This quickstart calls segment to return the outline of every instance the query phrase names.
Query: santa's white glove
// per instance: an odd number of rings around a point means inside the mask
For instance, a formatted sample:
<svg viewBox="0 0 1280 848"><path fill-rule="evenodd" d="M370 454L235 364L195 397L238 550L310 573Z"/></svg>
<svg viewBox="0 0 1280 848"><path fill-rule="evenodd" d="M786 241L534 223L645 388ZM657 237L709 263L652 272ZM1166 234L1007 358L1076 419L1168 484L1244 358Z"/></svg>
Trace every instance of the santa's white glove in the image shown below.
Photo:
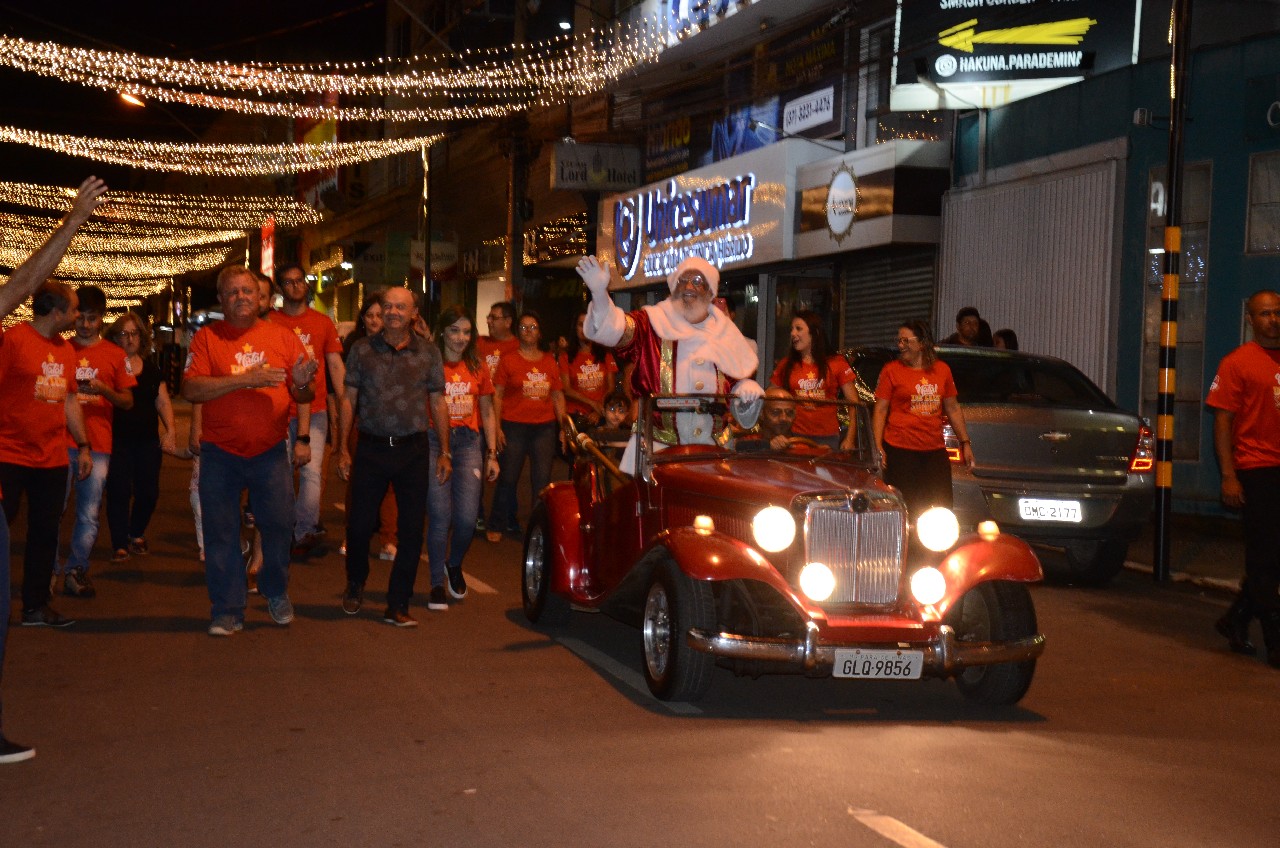
<svg viewBox="0 0 1280 848"><path fill-rule="evenodd" d="M576 271L583 280L594 298L601 298L606 297L611 275L609 262L601 262L594 256L585 256L576 264Z"/></svg>
<svg viewBox="0 0 1280 848"><path fill-rule="evenodd" d="M738 424L744 428L749 429L755 426L763 406L764 389L755 381L750 379L740 380L734 387L731 411Z"/></svg>

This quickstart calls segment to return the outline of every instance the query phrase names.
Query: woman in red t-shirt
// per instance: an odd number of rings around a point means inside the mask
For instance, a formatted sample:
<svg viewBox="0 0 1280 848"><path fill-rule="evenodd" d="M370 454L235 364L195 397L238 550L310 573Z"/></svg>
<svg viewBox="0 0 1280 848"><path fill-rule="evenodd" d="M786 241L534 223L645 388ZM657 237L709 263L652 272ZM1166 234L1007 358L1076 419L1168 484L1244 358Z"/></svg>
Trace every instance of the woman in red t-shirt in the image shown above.
<svg viewBox="0 0 1280 848"><path fill-rule="evenodd" d="M560 374L567 405L567 411L574 420L579 430L584 432L601 421L604 399L614 388L617 365L605 347L586 338L584 331L586 312L581 312L575 320L575 335L568 343L566 352L560 356Z"/></svg>
<svg viewBox="0 0 1280 848"><path fill-rule="evenodd" d="M841 437L837 407L803 403L804 398L817 398L831 400L842 398L852 403L858 402L854 374L844 357L829 354L829 347L820 316L807 309L796 313L790 326L791 351L778 364L771 377L771 383L790 392L799 402L791 434L804 436L833 448L852 449L857 431L852 427Z"/></svg>
<svg viewBox="0 0 1280 848"><path fill-rule="evenodd" d="M897 337L900 358L886 364L879 376L873 420L873 432L883 471L884 481L901 491L913 519L932 506L952 507L951 471L943 437L943 413L960 439L965 462L972 469L974 458L964 419L956 398L955 384L948 366L936 358L931 334L923 321L907 321L899 327Z"/></svg>
<svg viewBox="0 0 1280 848"><path fill-rule="evenodd" d="M526 310L517 321L518 350L502 355L494 379L494 411L500 422L496 445L500 453L499 461L501 468L486 529L486 538L493 543L499 541L504 533L519 538L521 531L516 516L517 503L516 486L526 460L531 458L531 484L534 498L550 481L551 465L555 454L559 422L565 413L565 403L558 365L542 340L540 317L534 312Z"/></svg>

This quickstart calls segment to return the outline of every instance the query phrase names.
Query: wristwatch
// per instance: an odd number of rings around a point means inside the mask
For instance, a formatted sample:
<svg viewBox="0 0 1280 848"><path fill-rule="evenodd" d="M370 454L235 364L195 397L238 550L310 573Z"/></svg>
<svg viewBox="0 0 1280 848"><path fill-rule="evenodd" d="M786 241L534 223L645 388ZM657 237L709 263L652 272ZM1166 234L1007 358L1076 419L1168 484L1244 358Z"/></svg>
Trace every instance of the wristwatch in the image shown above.
<svg viewBox="0 0 1280 848"><path fill-rule="evenodd" d="M310 445L311 441L309 434L306 434L297 436L295 441L301 444Z"/></svg>

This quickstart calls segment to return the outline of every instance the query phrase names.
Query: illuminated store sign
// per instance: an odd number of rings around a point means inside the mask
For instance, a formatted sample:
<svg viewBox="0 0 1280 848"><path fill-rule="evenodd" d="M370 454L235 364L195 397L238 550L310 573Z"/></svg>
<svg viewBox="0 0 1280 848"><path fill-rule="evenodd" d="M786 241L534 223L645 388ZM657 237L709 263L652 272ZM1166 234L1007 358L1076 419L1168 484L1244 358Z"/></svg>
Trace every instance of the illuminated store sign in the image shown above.
<svg viewBox="0 0 1280 848"><path fill-rule="evenodd" d="M704 189L681 192L676 180L669 181L666 186L633 195L614 202L614 247L623 279L632 279L641 267L642 243L648 250L643 252L643 277L664 277L690 256L701 256L719 268L752 258L753 242L751 233L728 232L736 227L749 227L755 174L747 174Z"/></svg>

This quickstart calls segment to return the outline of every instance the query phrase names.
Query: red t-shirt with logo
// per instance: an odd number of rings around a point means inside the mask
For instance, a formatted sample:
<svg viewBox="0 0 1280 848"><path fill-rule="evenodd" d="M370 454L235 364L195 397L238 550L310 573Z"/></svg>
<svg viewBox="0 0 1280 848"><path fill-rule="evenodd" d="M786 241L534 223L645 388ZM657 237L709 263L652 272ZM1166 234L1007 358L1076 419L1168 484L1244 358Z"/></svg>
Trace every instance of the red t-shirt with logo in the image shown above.
<svg viewBox="0 0 1280 848"><path fill-rule="evenodd" d="M488 369L482 359L478 369L473 371L465 361L450 362L446 360L443 364L445 383L443 392L450 419L450 427L467 427L479 432L481 425L479 402L480 397L494 394L494 388Z"/></svg>
<svg viewBox="0 0 1280 848"><path fill-rule="evenodd" d="M1232 429L1233 459L1237 469L1280 466L1280 350L1269 350L1251 340L1223 358L1205 399L1208 406L1233 413Z"/></svg>
<svg viewBox="0 0 1280 848"><path fill-rule="evenodd" d="M583 345L576 356L571 361L566 353L560 356L560 368L563 384L564 376L568 378L566 386L598 403L602 403L606 394L608 382L608 375L618 373L618 367L612 356L606 353L602 362L595 359L589 345ZM585 414L592 411L590 407L580 401L566 398L567 412Z"/></svg>
<svg viewBox="0 0 1280 848"><path fill-rule="evenodd" d="M506 340L496 341L487 336L481 336L476 339L476 345L477 353L489 368L491 379L496 377L499 361L504 354L515 352L519 347L519 339L514 335Z"/></svg>
<svg viewBox="0 0 1280 848"><path fill-rule="evenodd" d="M73 390L76 358L71 344L60 336L47 339L27 322L0 333L0 461L32 468L54 468L68 466L65 401L69 390Z"/></svg>
<svg viewBox="0 0 1280 848"><path fill-rule="evenodd" d="M334 322L325 314L312 308L306 308L300 315L290 316L280 310L272 310L268 315L269 319L291 331L298 337L308 357L316 360L318 365L313 384L316 395L310 407L312 413L325 411L327 407L326 354L343 352ZM296 418L296 405L291 402L289 415Z"/></svg>
<svg viewBox="0 0 1280 848"><path fill-rule="evenodd" d="M74 352L76 366L74 377L76 381L97 379L117 391L123 391L138 385L136 379L129 369L127 355L121 347L103 338L93 345L83 346L73 338L70 343ZM112 445L112 428L114 405L103 395L83 394L77 392L76 398L80 405L91 450L95 452L110 453ZM68 448L76 447L75 441L68 432L66 443Z"/></svg>
<svg viewBox="0 0 1280 848"><path fill-rule="evenodd" d="M875 393L877 400L889 400L889 412L883 438L886 443L898 448L921 451L937 450L945 447L942 429L942 401L957 394L951 371L946 364L938 360L926 369L912 369L898 360L891 360L881 371Z"/></svg>
<svg viewBox="0 0 1280 848"><path fill-rule="evenodd" d="M552 392L562 390L558 366L553 356L545 351L537 361L529 361L517 351L502 355L494 381L494 386L503 386L502 411L502 420L528 424L541 424L555 421L555 411L551 396Z"/></svg>
<svg viewBox="0 0 1280 848"><path fill-rule="evenodd" d="M231 376L264 365L286 369L286 382L278 386L236 390L203 403L201 439L238 456L247 457L257 456L286 438L289 421L291 373L292 365L304 351L302 344L294 333L271 321L259 320L246 329L236 329L225 321L218 321L200 330L192 341L184 378Z"/></svg>
<svg viewBox="0 0 1280 848"><path fill-rule="evenodd" d="M784 375L787 359L780 361L771 377L771 383L790 392L798 400L809 398L834 400L842 397L842 387L855 381L855 375L847 361L841 356L831 356L827 361L827 373L825 378L820 376L817 365L813 363L794 364L784 384ZM829 436L839 434L837 406L817 406L800 402L797 407L792 433L796 435L819 436Z"/></svg>

